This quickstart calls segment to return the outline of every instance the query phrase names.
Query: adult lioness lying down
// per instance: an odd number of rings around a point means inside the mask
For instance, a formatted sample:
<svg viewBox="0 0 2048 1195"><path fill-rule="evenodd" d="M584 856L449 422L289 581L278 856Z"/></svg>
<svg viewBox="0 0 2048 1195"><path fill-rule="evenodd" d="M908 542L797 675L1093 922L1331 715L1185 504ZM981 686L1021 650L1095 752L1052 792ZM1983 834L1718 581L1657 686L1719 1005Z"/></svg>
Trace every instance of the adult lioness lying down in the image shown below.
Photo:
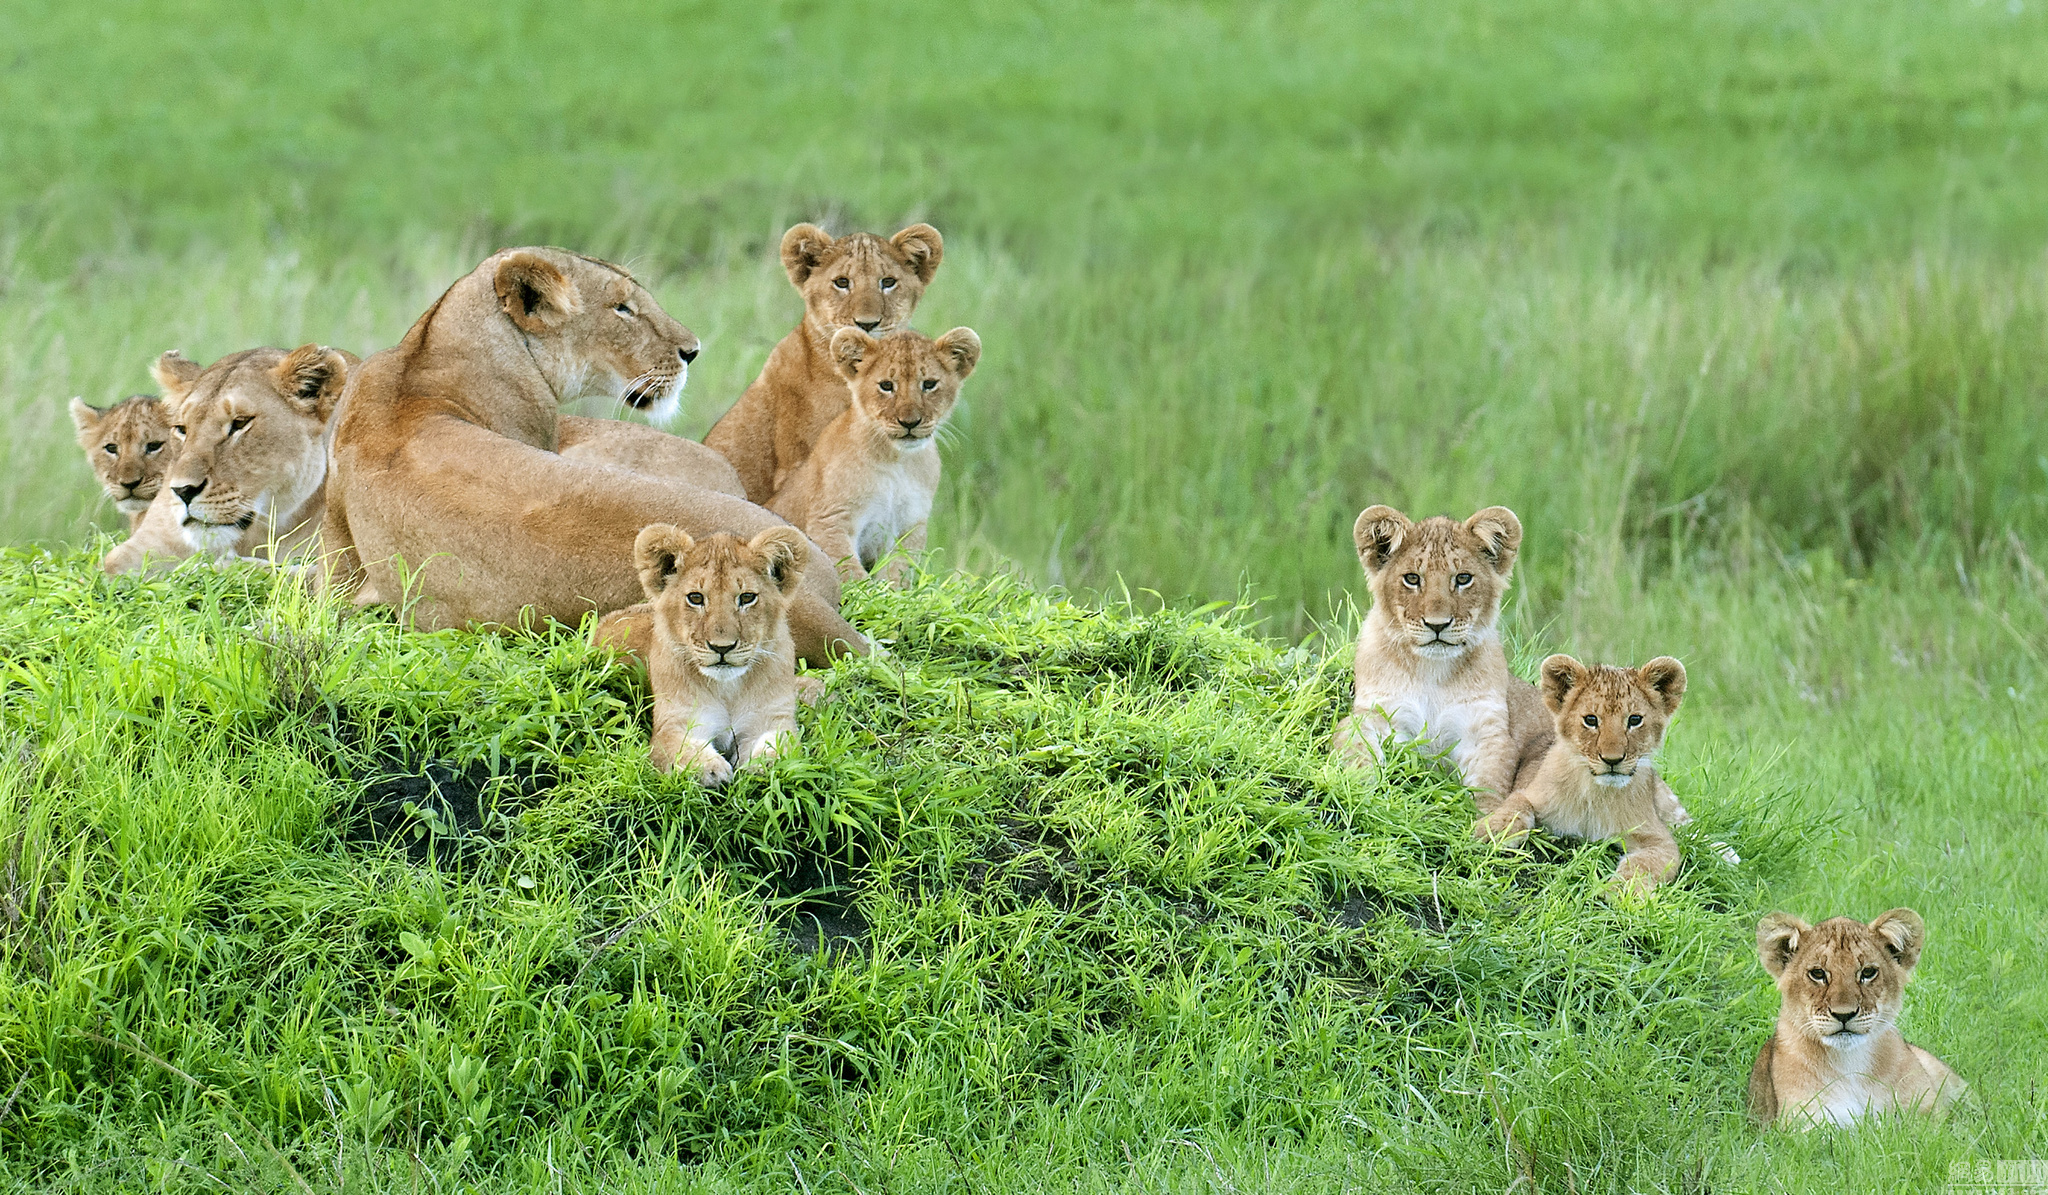
<svg viewBox="0 0 2048 1195"><path fill-rule="evenodd" d="M615 610L644 598L632 555L636 535L650 523L672 523L694 536L723 531L749 537L783 520L715 487L733 476L709 449L647 429L612 436L661 437L649 453L678 463L659 478L637 466L561 454L561 402L601 394L647 409L674 404L699 342L621 268L554 248L502 250L452 286L395 346L370 358L352 375L334 429L322 543L327 583L350 593L357 604L397 604L418 628L515 625L532 616L574 624L587 612ZM837 611L839 587L832 565L812 548L788 617L798 653L813 663L867 645Z"/></svg>

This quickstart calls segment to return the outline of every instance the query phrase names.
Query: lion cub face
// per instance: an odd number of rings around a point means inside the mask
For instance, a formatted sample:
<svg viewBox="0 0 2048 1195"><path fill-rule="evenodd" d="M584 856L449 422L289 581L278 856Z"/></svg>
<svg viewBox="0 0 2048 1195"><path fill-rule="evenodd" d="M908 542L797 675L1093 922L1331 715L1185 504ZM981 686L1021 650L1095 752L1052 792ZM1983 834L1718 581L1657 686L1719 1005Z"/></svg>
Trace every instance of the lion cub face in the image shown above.
<svg viewBox="0 0 2048 1195"><path fill-rule="evenodd" d="M657 643L710 678L725 684L739 680L754 663L774 659L786 631L786 607L800 580L807 547L801 533L791 526L770 527L747 542L725 532L696 539L668 523L643 527L635 542L635 563L652 606Z"/></svg>
<svg viewBox="0 0 2048 1195"><path fill-rule="evenodd" d="M170 422L158 397L138 394L106 409L93 407L74 397L69 408L77 433L77 439L104 491L120 512L133 516L144 511L158 492L163 475L177 453Z"/></svg>
<svg viewBox="0 0 2048 1195"><path fill-rule="evenodd" d="M182 502L182 532L195 551L232 554L242 534L261 517L287 517L316 491L325 479L324 426L340 394L351 362L337 350L310 344L288 353L272 348L248 350L225 357L204 369L174 352L164 354L153 369L164 390L163 402L175 411L172 430L182 446L163 483Z"/></svg>
<svg viewBox="0 0 2048 1195"><path fill-rule="evenodd" d="M833 337L832 350L836 366L851 388L854 410L879 434L906 451L926 446L954 408L961 386L977 365L982 346L974 330L960 326L933 340L912 329L902 329L877 339L856 328L841 328Z"/></svg>
<svg viewBox="0 0 2048 1195"><path fill-rule="evenodd" d="M1555 717L1558 737L1587 769L1596 785L1627 787L1639 767L1652 763L1670 719L1681 703L1687 683L1683 665L1671 657L1658 657L1636 669L1601 665L1589 667L1567 655L1551 655L1541 664L1540 679L1544 700Z"/></svg>
<svg viewBox="0 0 2048 1195"><path fill-rule="evenodd" d="M913 224L886 240L871 233L856 233L835 239L816 226L806 223L789 228L781 243L781 258L791 281L805 300L805 320L819 336L828 336L841 327L852 327L877 336L905 325L943 258L942 236L930 225Z"/></svg>
<svg viewBox="0 0 2048 1195"><path fill-rule="evenodd" d="M1903 1005L1903 989L1920 956L1925 937L1924 923L1912 909L1898 908L1886 912L1867 925L1841 916L1812 927L1790 914L1774 913L1763 919L1757 929L1757 949L1762 963L1781 991L1780 1028L1835 1049L1850 1049L1894 1027Z"/></svg>
<svg viewBox="0 0 2048 1195"><path fill-rule="evenodd" d="M689 367L701 348L695 335L663 310L639 283L615 265L561 250L528 248L503 253L493 280L500 307L527 338L527 345L562 400L591 396L610 397L646 414L652 422L667 423L678 413Z"/></svg>
<svg viewBox="0 0 2048 1195"><path fill-rule="evenodd" d="M1439 515L1416 523L1389 506L1375 505L1362 512L1354 525L1354 540L1370 585L1376 612L1381 610L1418 654L1434 660L1451 660L1491 638L1522 536L1522 527L1513 511L1497 506L1481 510L1462 522Z"/></svg>

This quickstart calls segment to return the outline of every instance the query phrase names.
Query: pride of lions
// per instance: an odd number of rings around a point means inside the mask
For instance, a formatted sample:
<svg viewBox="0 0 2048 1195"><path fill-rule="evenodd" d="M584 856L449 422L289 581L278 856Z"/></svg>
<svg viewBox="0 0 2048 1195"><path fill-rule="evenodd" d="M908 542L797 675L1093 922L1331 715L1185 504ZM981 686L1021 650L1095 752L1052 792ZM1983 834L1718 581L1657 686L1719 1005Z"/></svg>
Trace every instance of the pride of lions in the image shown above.
<svg viewBox="0 0 2048 1195"><path fill-rule="evenodd" d="M607 262L551 247L504 249L455 282L394 346L363 359L327 346L245 349L203 367L171 350L153 364L161 395L137 395L103 410L72 400L79 445L131 533L102 560L108 574L135 573L187 560L293 562L318 588L360 605L387 604L412 628L511 628L597 616L591 638L645 664L654 697L652 763L714 786L792 746L798 703L818 697L817 678L795 672L871 646L839 613L841 582L869 576L900 585L921 548L941 469L937 439L982 351L967 327L928 338L908 322L944 257L939 231L917 223L888 238L796 225L781 239L781 262L804 303L803 319L772 351L759 377L699 444L638 423L562 415L564 402L601 395L665 422L674 415L699 342L627 272ZM1508 508L1418 521L1378 504L1359 514L1353 537L1373 598L1357 639L1354 706L1332 738L1338 759L1375 768L1390 740L1410 742L1454 765L1476 798L1478 841L1511 847L1535 830L1625 844L1612 882L1640 894L1672 878L1683 862L1675 830L1690 820L1654 759L1688 686L1684 665L1663 655L1631 669L1550 655L1533 685L1509 671L1497 623L1524 529ZM1911 909L1892 909L1868 924L1837 917L1815 926L1776 912L1758 926L1758 956L1781 990L1781 1014L1750 1075L1749 1110L1761 1124L1848 1124L1874 1113L1945 1111L1965 1090L1961 1078L1895 1028L1926 929Z"/></svg>

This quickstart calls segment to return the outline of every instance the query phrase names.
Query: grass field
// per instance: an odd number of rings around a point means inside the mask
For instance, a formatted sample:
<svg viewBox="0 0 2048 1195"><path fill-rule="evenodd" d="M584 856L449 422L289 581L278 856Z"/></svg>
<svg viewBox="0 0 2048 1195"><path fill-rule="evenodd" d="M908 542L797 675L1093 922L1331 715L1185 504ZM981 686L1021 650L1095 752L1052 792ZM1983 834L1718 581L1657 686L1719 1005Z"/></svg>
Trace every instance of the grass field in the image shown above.
<svg viewBox="0 0 2048 1195"><path fill-rule="evenodd" d="M948 238L920 326L974 325L988 347L952 439L933 538L947 567L1021 577L856 599L874 626L941 629L895 671L851 665L805 756L732 803L650 779L631 688L569 642L415 638L273 596L262 576L191 576L115 591L64 547L5 559L0 824L11 913L0 933L0 1179L36 1189L1371 1190L1752 1191L1938 1189L1954 1161L2043 1157L2048 740L2048 19L2039 3L844 5L627 6L8 5L0 29L0 537L81 546L112 522L71 442L62 402L144 390L152 357L318 340L365 352L390 344L446 284L500 244L556 242L628 262L703 340L681 432L702 433L799 314L772 247L794 219L885 230L926 218ZM1685 658L1694 681L1667 762L1690 807L1750 860L1639 909L1594 900L1598 849L1502 863L1456 844L1455 794L1419 769L1380 789L1315 762L1342 691L1355 512L1381 500L1418 514L1508 503L1530 529L1510 619L1524 665L1546 651ZM1870 915L1913 905L1932 934L1905 1027L1974 1083L1978 1102L1948 1123L1787 1140L1740 1126L1740 1084L1774 1007L1746 939L1760 911ZM528 777L508 814L424 865L346 819L382 773L432 760ZM807 885L855 883L865 945L830 967L777 936ZM398 805L379 829L421 850L448 826ZM1111 605L1096 619L1015 586L1028 582ZM1180 612L1250 595L1226 628ZM1138 784L1117 732L1160 753ZM884 710L911 728L864 739Z"/></svg>

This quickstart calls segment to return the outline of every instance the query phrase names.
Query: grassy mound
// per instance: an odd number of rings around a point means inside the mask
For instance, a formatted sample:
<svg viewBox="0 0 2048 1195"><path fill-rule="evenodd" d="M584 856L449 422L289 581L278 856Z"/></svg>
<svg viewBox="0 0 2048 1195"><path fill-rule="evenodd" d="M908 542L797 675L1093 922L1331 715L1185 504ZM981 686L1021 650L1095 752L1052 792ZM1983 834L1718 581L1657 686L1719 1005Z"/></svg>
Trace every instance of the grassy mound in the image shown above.
<svg viewBox="0 0 2048 1195"><path fill-rule="evenodd" d="M1609 1139L1641 1143L1674 1115L1734 1116L1743 1066L1769 1019L1746 942L1758 867L1785 853L1777 832L1729 797L1692 801L1705 826L1752 861L1740 869L1700 861L1651 901L1606 897L1613 847L1539 844L1531 854L1499 854L1469 842L1470 798L1429 761L1401 755L1382 781L1329 765L1323 753L1350 684L1343 660L1263 645L1226 610L1091 610L1002 577L932 576L907 593L852 589L850 616L893 646L886 657L840 663L797 751L715 793L651 770L643 682L565 632L519 637L403 633L380 614L343 615L257 568L110 583L83 557L9 553L0 573L0 1179L47 1182L93 1165L100 1181L202 1186L183 1166L246 1166L333 1183L405 1156L451 1172L518 1173L558 1157L778 1161L834 1142L995 1150L1064 1132L1095 1156L1228 1127L1236 1140L1398 1147L1425 1121L1490 1165L1528 1167Z"/></svg>

